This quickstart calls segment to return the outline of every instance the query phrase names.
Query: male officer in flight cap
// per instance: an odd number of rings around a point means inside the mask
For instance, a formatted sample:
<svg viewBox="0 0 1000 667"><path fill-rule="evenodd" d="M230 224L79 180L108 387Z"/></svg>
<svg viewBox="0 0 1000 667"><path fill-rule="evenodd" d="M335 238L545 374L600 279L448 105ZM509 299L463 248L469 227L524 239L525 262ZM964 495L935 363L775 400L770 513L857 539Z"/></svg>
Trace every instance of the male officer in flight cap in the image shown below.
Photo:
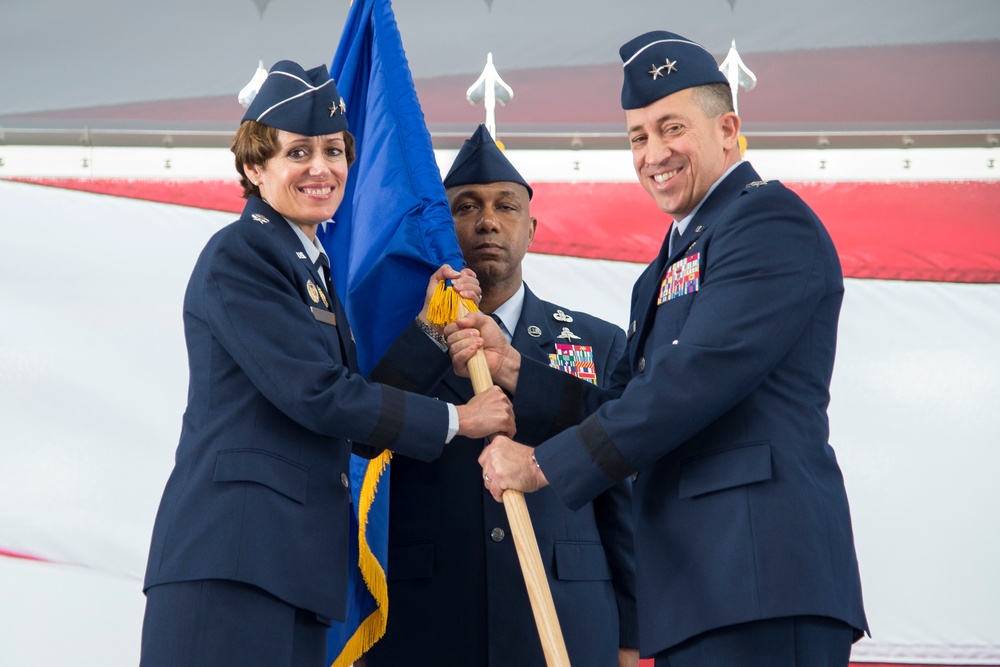
<svg viewBox="0 0 1000 667"><path fill-rule="evenodd" d="M391 606L386 634L367 654L367 667L455 665L545 667L544 658L505 511L484 489L478 459L484 441L457 437L437 460L428 463L398 455L393 458L391 478L388 581ZM558 370L571 384L606 385L625 344L624 332L614 324L540 300L522 281L522 262L538 224L528 211L533 190L508 160L482 124L462 148L444 181L463 257L476 274L482 288L481 311L498 316L513 346L522 356ZM634 666L638 661L630 479L623 479L571 512L551 489L529 495L527 503L570 659L574 667ZM441 380L431 394L447 402L464 403L474 394L469 380L448 371L451 362L445 351L414 325L408 345L395 345L373 377L395 364L400 374L430 373ZM518 429L519 439L538 444L548 432Z"/></svg>
<svg viewBox="0 0 1000 667"><path fill-rule="evenodd" d="M642 35L623 45L624 81L621 99L638 181L674 223L658 254L634 285L626 355L615 372L616 386L581 394L561 376L504 346L488 320L471 316L448 330L456 368L461 368L474 349L483 344L496 382L513 394L519 429L528 429L530 406L546 406L534 416L560 432L534 449L498 436L480 458L490 491L498 498L506 487L529 492L549 485L574 510L613 484L633 475L641 653L655 658L657 667L846 667L853 642L867 630L847 497L829 435L827 409L843 283L839 259L827 231L808 205L778 182L765 182L739 154L740 119L733 110L730 88L709 51L680 35L659 31Z"/></svg>

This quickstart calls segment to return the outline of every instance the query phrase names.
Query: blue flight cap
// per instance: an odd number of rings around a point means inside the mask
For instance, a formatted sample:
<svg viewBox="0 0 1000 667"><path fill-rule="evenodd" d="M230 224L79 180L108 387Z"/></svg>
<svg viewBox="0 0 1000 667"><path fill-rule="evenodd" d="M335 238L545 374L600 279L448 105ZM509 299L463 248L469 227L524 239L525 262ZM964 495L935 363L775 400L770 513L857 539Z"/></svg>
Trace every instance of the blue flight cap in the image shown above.
<svg viewBox="0 0 1000 667"><path fill-rule="evenodd" d="M446 188L461 185L501 182L513 182L523 185L527 190L530 200L533 194L531 186L527 183L510 162L499 147L484 124L480 124L471 137L465 141L443 183Z"/></svg>
<svg viewBox="0 0 1000 667"><path fill-rule="evenodd" d="M704 47L677 34L664 31L652 31L632 39L620 48L620 56L623 62L624 77L621 98L622 108L626 110L642 108L662 98L684 89L707 84L718 83L729 84L715 59Z"/></svg>
<svg viewBox="0 0 1000 667"><path fill-rule="evenodd" d="M284 60L274 64L241 121L253 120L271 127L306 136L316 136L334 134L348 129L345 104L329 74L328 68L321 66L306 71L295 62Z"/></svg>

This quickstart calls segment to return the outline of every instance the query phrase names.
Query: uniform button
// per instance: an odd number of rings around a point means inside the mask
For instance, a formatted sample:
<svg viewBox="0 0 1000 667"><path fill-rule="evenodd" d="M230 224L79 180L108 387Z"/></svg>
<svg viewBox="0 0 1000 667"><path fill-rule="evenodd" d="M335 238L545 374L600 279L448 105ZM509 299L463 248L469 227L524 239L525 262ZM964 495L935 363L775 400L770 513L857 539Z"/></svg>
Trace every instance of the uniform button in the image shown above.
<svg viewBox="0 0 1000 667"><path fill-rule="evenodd" d="M345 488L349 488L349 479L347 474L346 473L342 473L340 478L342 483Z"/></svg>
<svg viewBox="0 0 1000 667"><path fill-rule="evenodd" d="M643 372L645 368L646 363L644 357L640 357L637 364L637 367L640 372Z"/></svg>
<svg viewBox="0 0 1000 667"><path fill-rule="evenodd" d="M505 531L501 528L497 527L492 530L490 535L492 540L495 542L501 542L505 537Z"/></svg>

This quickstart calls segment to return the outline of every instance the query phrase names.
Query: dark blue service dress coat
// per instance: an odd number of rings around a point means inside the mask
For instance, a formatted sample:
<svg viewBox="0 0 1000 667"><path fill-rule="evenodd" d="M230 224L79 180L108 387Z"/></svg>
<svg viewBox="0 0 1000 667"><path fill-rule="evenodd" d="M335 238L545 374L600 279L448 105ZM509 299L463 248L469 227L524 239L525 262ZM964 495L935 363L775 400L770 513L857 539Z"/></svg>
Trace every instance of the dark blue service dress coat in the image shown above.
<svg viewBox="0 0 1000 667"><path fill-rule="evenodd" d="M541 445L535 455L552 487L570 508L578 508L615 483L639 471L633 486L641 651L647 657L710 629L761 619L815 614L842 620L859 631L867 629L847 497L829 435L827 411L843 285L840 262L827 230L804 202L778 182L763 183L748 163L741 163L707 198L670 257L666 245L634 285L627 352L615 372L611 391L580 391L540 364L523 362L514 401L521 427L531 406L573 404L576 410L532 413L556 430L584 420Z"/></svg>
<svg viewBox="0 0 1000 667"><path fill-rule="evenodd" d="M174 468L167 482L154 526L144 589L163 583L210 579L232 580L257 586L290 604L329 619L344 620L346 598L350 493L348 486L350 451L371 456L385 448L397 449L417 458L430 459L440 454L448 428L447 408L444 402L368 382L356 372L350 331L335 294L328 292L290 225L262 199L249 198L241 218L213 236L199 257L187 287L183 312L190 373L188 398Z"/></svg>
<svg viewBox="0 0 1000 667"><path fill-rule="evenodd" d="M428 463L397 455L391 463L388 583L389 605L387 633L367 654L368 667L466 665L502 667L544 667L545 662L505 510L485 489L477 459L485 442L456 437L438 460ZM618 646L638 647L635 613L635 590L630 480L625 480L570 511L550 488L525 497L571 662L576 667L616 665ZM540 300L526 287L523 309L511 341L521 354L548 366L558 343L592 347L596 381L606 382L624 347L624 333L614 325L585 314L561 309L572 321L555 319L560 307ZM373 374L402 385L423 383L417 377L436 369L436 378L445 375L432 394L448 402L466 402L473 394L471 382L452 373L448 356L414 326L393 347ZM518 440L539 443L549 435L518 426ZM561 372L572 383L582 385L586 382Z"/></svg>

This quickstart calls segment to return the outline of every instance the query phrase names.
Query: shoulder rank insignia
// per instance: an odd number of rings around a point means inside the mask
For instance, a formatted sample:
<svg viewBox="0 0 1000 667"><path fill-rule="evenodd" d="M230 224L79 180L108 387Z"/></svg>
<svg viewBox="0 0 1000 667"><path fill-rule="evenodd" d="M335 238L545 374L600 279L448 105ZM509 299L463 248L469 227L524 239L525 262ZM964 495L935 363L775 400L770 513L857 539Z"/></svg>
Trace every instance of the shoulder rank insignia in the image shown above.
<svg viewBox="0 0 1000 667"><path fill-rule="evenodd" d="M597 385L597 380L592 347L590 346L555 343L556 352L549 355L550 361L550 366Z"/></svg>
<svg viewBox="0 0 1000 667"><path fill-rule="evenodd" d="M579 339L581 338L575 334L567 327L563 327L561 333L556 338L564 338L568 340Z"/></svg>
<svg viewBox="0 0 1000 667"><path fill-rule="evenodd" d="M568 323L573 322L573 317L565 313L560 308L553 314L553 318L557 321L564 322Z"/></svg>
<svg viewBox="0 0 1000 667"><path fill-rule="evenodd" d="M255 213L250 217L254 220L262 224L266 224L270 222L268 218L263 215L259 213Z"/></svg>
<svg viewBox="0 0 1000 667"><path fill-rule="evenodd" d="M768 184L768 180L758 180L747 184L745 187L747 189L760 187Z"/></svg>
<svg viewBox="0 0 1000 667"><path fill-rule="evenodd" d="M668 267L662 280L657 302L657 306L675 298L694 293L698 291L700 282L700 252L685 257Z"/></svg>

